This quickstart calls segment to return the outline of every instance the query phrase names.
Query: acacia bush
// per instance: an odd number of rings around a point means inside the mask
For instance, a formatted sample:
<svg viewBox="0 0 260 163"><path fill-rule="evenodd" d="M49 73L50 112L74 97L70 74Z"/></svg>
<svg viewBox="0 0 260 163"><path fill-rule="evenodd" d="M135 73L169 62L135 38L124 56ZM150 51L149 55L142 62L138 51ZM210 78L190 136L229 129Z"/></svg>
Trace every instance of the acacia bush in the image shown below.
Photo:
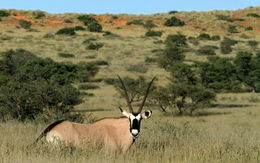
<svg viewBox="0 0 260 163"><path fill-rule="evenodd" d="M0 17L8 17L10 15L7 11L3 10L0 10Z"/></svg>
<svg viewBox="0 0 260 163"><path fill-rule="evenodd" d="M197 54L200 55L216 55L215 50L219 48L218 47L209 45L204 45L206 46L202 46L199 50L198 48Z"/></svg>
<svg viewBox="0 0 260 163"><path fill-rule="evenodd" d="M19 23L20 27L24 28L25 29L30 29L32 24L30 21L27 21L22 19L18 21L20 22Z"/></svg>
<svg viewBox="0 0 260 163"><path fill-rule="evenodd" d="M103 27L102 26L98 21L89 15L80 15L82 16L78 16L78 20L84 23L84 25L86 25L88 27L89 31L94 32L101 32Z"/></svg>
<svg viewBox="0 0 260 163"><path fill-rule="evenodd" d="M83 115L71 112L74 108L74 106L82 102L80 92L71 84L77 81L87 81L97 73L98 69L95 65L91 65L86 63L81 63L77 65L64 63L58 63L49 58L43 59L37 57L28 51L21 49L16 50L10 50L3 53L0 62L0 69L2 77L0 89L0 115L2 115L4 120L12 119L16 119L20 121L31 120L38 120L39 118L44 121L48 121L57 118L68 118L72 120L83 120ZM3 78L7 78L9 80L3 80Z"/></svg>
<svg viewBox="0 0 260 163"><path fill-rule="evenodd" d="M176 34L174 35L168 35L165 41L165 49L163 49L162 53L159 58L158 61L159 65L164 68L167 69L172 65L183 61L185 57L184 53L187 51L188 47L186 36L181 34Z"/></svg>
<svg viewBox="0 0 260 163"><path fill-rule="evenodd" d="M40 19L46 16L46 15L43 11L37 10L39 11L33 11L32 15L33 15L35 19Z"/></svg>
<svg viewBox="0 0 260 163"><path fill-rule="evenodd" d="M76 57L72 54L68 53L58 53L59 58L60 57L67 58L71 58Z"/></svg>
<svg viewBox="0 0 260 163"><path fill-rule="evenodd" d="M71 36L76 34L75 29L75 28L68 27L70 28L64 28L60 29L55 33L58 35L70 35Z"/></svg>
<svg viewBox="0 0 260 163"><path fill-rule="evenodd" d="M161 36L163 32L162 31L158 31L150 30L146 32L145 35L147 37L161 37Z"/></svg>
<svg viewBox="0 0 260 163"><path fill-rule="evenodd" d="M220 47L221 51L223 54L227 54L231 53L233 49L232 50L232 46L238 43L238 41L230 39L226 37L225 37L223 41L220 42Z"/></svg>
<svg viewBox="0 0 260 163"><path fill-rule="evenodd" d="M181 20L173 16L173 17L170 18L165 21L164 25L167 26L184 26L185 25L184 21Z"/></svg>
<svg viewBox="0 0 260 163"><path fill-rule="evenodd" d="M91 42L87 45L86 49L89 50L98 50L104 46L104 44L102 43L97 43Z"/></svg>

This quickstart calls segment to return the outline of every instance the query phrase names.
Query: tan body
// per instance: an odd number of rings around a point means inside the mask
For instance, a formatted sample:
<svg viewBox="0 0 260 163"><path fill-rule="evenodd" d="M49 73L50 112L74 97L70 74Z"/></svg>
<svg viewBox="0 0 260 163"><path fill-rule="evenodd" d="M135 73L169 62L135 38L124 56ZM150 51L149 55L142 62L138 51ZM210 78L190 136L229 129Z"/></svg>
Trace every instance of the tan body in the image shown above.
<svg viewBox="0 0 260 163"><path fill-rule="evenodd" d="M128 118L106 118L90 124L84 124L76 123L68 121L64 121L57 125L53 127L50 131L46 133L46 140L49 142L53 142L57 139L78 145L82 142L85 141L100 143L108 150L120 150L124 152L128 150L132 144L133 144L134 140L129 131L129 126L130 126Z"/></svg>

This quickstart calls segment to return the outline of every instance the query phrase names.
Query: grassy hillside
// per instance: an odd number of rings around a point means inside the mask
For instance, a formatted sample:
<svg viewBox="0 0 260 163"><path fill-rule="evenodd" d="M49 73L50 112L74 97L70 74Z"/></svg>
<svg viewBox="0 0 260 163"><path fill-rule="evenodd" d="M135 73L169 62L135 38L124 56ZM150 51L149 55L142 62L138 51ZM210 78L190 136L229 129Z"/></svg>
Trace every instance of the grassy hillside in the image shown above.
<svg viewBox="0 0 260 163"><path fill-rule="evenodd" d="M117 74L124 77L129 76L135 78L141 75L150 80L155 74L159 80L155 84L166 85L169 74L155 63L146 60L157 59L160 55L159 50L165 47L163 42L168 35L180 33L187 36L189 46L192 50L185 54L185 62L190 63L197 61L206 61L208 56L196 53L200 48L207 45L217 46L216 55L222 57L233 57L240 51L259 52L260 45L252 46L249 41L260 42L260 18L251 15L253 14L260 15L260 7L253 7L240 10L229 11L191 12L163 13L150 15L129 15L125 14L115 15L91 15L103 25L103 32L76 31L76 35L71 36L54 34L60 29L65 27L86 26L76 18L81 14L68 13L64 14L51 14L39 11L3 10L11 14L6 17L0 17L0 52L12 49L23 48L43 58L49 57L59 62L70 62L75 63L84 62L105 61L109 65L102 65L95 79L103 79L102 82L92 82L99 87L85 92L94 93L94 97L87 97L84 102L75 108L79 111L86 111L86 115L92 114L88 118L95 119L112 116L119 116L118 104L125 105L124 99L120 99L116 90L103 80L110 78L115 78ZM104 162L104 158L108 162L222 162L260 162L260 146L259 142L260 132L260 93L241 93L235 94L231 93L223 94L218 94L215 107L197 111L192 117L174 117L161 113L158 108L151 108L154 112L153 118L143 123L140 137L127 154L107 154L103 151L95 148L83 148L67 147L56 149L44 145L31 149L26 148L39 134L44 128L46 124L35 124L31 122L20 123L15 121L0 124L0 162ZM150 20L156 25L152 30L164 32L161 37L146 37L145 33L149 30L142 25L127 25L134 20L144 23ZM236 45L232 46L233 51L228 54L223 54L220 49L221 43L225 37L239 41ZM173 16L177 17L187 24L181 27L168 27L164 25L165 20ZM98 50L87 50L88 41L95 43L102 43L103 47ZM207 34L211 36L219 36L220 40L209 40L197 39L202 34ZM21 19L32 23L31 28L25 30L21 25ZM73 54L69 57L65 57L60 53ZM76 83L77 86L85 83Z"/></svg>

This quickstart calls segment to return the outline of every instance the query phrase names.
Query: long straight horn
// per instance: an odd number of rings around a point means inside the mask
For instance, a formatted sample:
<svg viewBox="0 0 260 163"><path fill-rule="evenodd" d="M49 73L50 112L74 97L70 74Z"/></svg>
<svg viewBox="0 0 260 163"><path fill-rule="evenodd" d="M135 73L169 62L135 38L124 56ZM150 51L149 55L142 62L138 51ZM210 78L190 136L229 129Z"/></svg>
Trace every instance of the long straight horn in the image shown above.
<svg viewBox="0 0 260 163"><path fill-rule="evenodd" d="M125 98L127 102L128 107L130 112L133 113L133 109L130 102L128 92L127 94L127 90L123 81L122 80L119 75L117 75L121 83L125 94Z"/></svg>
<svg viewBox="0 0 260 163"><path fill-rule="evenodd" d="M138 112L139 114L142 110L145 104L146 99L149 93L150 88L153 82L156 78L156 76L154 77L153 78L149 84L144 97L142 102L139 108Z"/></svg>

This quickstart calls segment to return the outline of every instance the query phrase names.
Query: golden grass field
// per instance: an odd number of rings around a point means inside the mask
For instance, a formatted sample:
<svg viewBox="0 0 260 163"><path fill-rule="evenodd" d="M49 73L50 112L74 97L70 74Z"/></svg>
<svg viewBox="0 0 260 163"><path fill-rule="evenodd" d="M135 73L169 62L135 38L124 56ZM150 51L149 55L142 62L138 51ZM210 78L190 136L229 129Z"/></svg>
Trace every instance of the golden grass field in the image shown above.
<svg viewBox="0 0 260 163"><path fill-rule="evenodd" d="M107 153L97 147L85 145L79 147L69 146L54 147L49 145L43 144L27 148L32 143L47 125L30 122L21 123L14 120L4 123L0 123L0 162L16 163L39 162L45 163L54 162L66 163L73 162L141 162L161 162L165 163L178 162L232 162L237 163L260 162L260 94L254 93L247 93L233 94L219 94L216 102L217 106L213 108L201 109L195 112L193 117L184 116L180 117L170 115L165 115L156 108L148 108L153 110L152 118L142 123L141 135L128 152L124 154L118 153ZM77 19L78 14L63 14L55 15L47 14L45 19L39 20L34 20L30 11L20 11L12 10L11 12L29 19L33 19L32 32L19 27L17 23L19 17L11 16L0 20L0 52L12 49L22 48L30 51L40 57L48 57L60 62L88 62L98 60L106 60L110 65L101 66L96 78L115 78L116 74L133 77L144 76L149 80L156 74L158 79L155 84L165 84L168 74L165 70L155 64L145 63L146 57L156 58L158 57L152 50L164 48L164 44L158 42L162 41L170 34L182 33L188 36L197 36L202 33L224 36L242 41L234 46L233 53L226 55L221 54L219 49L215 52L222 57L233 57L238 51L245 50L253 52L257 50L249 47L245 41L251 40L260 41L260 20L245 16L249 13L260 13L260 7L232 11L188 12L177 12L176 16L183 19L188 25L181 27L166 27L162 25L165 18L170 18L171 14L137 15L117 15L119 20L113 20L111 15L96 15L102 24L105 31L110 31L118 37L105 36L101 33L93 33L86 31L77 31L77 36L66 36L54 35L59 28L82 25ZM75 110L85 110L87 115L91 114L91 118L115 117L121 116L117 106L125 104L116 91L111 85L102 82L97 84L100 88L87 92L94 93L95 97L86 97L83 103L77 106ZM140 26L130 26L119 24L125 21L134 19L153 20L157 26L153 30L163 30L163 36L156 38L143 37L147 29ZM221 14L236 18L245 18L245 21L237 23L240 33L230 34L225 29L229 23L216 19L216 14ZM99 51L87 50L83 41L92 37L97 41L105 44ZM187 62L206 60L206 56L197 55L193 52L188 52L185 57ZM148 68L147 73L128 71L128 66L142 64ZM193 50L205 45L214 45L219 46L219 41L203 41L197 46L188 43ZM60 52L75 54L74 58L64 58L57 56ZM253 26L253 31L244 31L243 27ZM68 18L72 20L72 24L63 23L63 20Z"/></svg>

